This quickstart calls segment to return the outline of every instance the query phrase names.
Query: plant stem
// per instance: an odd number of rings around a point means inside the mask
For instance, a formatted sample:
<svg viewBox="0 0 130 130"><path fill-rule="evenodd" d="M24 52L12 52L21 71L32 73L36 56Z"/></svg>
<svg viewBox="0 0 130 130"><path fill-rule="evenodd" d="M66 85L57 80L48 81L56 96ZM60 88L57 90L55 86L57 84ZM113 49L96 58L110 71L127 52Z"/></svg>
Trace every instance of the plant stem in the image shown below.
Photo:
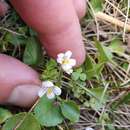
<svg viewBox="0 0 130 130"><path fill-rule="evenodd" d="M59 69L59 74L57 82L59 86L61 86L61 82L63 73L61 66Z"/></svg>

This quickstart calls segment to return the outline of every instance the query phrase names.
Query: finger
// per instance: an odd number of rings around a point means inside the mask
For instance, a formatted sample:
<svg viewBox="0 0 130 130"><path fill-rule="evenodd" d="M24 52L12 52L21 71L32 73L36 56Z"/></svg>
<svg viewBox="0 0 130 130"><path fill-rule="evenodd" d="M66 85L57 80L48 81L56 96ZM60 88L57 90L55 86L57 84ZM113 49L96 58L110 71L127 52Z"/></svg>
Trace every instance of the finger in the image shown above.
<svg viewBox="0 0 130 130"><path fill-rule="evenodd" d="M24 0L20 1L21 0L12 0L11 2L16 9L24 20L39 33L39 37L42 44L43 44L47 51L49 55L56 58L57 54L61 52L64 52L68 50L72 50L73 56L77 61L77 65L82 64L85 58L85 53L84 46L82 40L81 31L78 17L74 8L73 4L71 0L54 0L56 1L48 0L39 1L35 0L27 0L29 1Z"/></svg>
<svg viewBox="0 0 130 130"><path fill-rule="evenodd" d="M0 1L0 16L4 16L6 14L9 7L7 3L3 1Z"/></svg>
<svg viewBox="0 0 130 130"><path fill-rule="evenodd" d="M7 103L16 105L21 106L28 106L32 105L35 100L36 100L37 96L37 91L38 93L40 83L38 74L32 69L26 65L19 61L15 59L5 55L1 54L0 55L0 104L2 104Z"/></svg>
<svg viewBox="0 0 130 130"><path fill-rule="evenodd" d="M86 4L85 0L73 0L73 3L76 11L79 18L80 19L84 17L86 13Z"/></svg>

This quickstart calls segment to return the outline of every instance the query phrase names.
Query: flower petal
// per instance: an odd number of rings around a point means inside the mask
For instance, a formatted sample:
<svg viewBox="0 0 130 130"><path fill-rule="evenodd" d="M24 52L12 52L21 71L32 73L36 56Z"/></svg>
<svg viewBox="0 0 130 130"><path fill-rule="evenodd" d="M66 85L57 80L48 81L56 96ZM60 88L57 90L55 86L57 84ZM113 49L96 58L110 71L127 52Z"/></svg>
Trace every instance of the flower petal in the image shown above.
<svg viewBox="0 0 130 130"><path fill-rule="evenodd" d="M46 93L48 99L52 99L55 98L55 95L53 91L50 93Z"/></svg>
<svg viewBox="0 0 130 130"><path fill-rule="evenodd" d="M63 64L62 63L64 59L62 58L57 58L57 63Z"/></svg>
<svg viewBox="0 0 130 130"><path fill-rule="evenodd" d="M93 128L89 127L88 127L84 130L95 130Z"/></svg>
<svg viewBox="0 0 130 130"><path fill-rule="evenodd" d="M39 92L38 90L38 95L40 98L47 92L47 88L46 87L42 88L44 87L40 88Z"/></svg>
<svg viewBox="0 0 130 130"><path fill-rule="evenodd" d="M55 85L50 81L43 81L42 83L42 87L47 87L45 88L53 87Z"/></svg>
<svg viewBox="0 0 130 130"><path fill-rule="evenodd" d="M66 73L70 75L73 71L73 69L69 69L65 71Z"/></svg>
<svg viewBox="0 0 130 130"><path fill-rule="evenodd" d="M59 53L57 56L57 58L62 58L63 59L65 54L63 53Z"/></svg>
<svg viewBox="0 0 130 130"><path fill-rule="evenodd" d="M72 66L68 64L62 64L62 66L61 66L64 71L65 71L72 68Z"/></svg>
<svg viewBox="0 0 130 130"><path fill-rule="evenodd" d="M57 87L59 86L54 86L53 92L56 93L54 94L58 96L61 95L61 91L62 93L61 88Z"/></svg>
<svg viewBox="0 0 130 130"><path fill-rule="evenodd" d="M72 55L72 52L71 51L67 51L67 53L66 51L64 57L68 59L70 59Z"/></svg>
<svg viewBox="0 0 130 130"><path fill-rule="evenodd" d="M70 58L69 63L71 66L75 66L76 64L76 60L75 59L71 59Z"/></svg>

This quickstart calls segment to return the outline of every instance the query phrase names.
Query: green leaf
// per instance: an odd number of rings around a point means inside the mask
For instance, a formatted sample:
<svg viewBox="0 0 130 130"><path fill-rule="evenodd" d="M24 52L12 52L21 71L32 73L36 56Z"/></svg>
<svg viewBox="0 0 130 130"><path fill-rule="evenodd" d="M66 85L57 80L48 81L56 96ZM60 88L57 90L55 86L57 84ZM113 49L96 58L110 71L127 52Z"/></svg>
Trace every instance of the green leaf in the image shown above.
<svg viewBox="0 0 130 130"><path fill-rule="evenodd" d="M104 88L100 87L96 87L98 88L94 88L90 89L91 93L93 93L94 96L100 100L102 95L104 91ZM106 93L104 96L105 100L108 96Z"/></svg>
<svg viewBox="0 0 130 130"><path fill-rule="evenodd" d="M118 54L126 52L125 51L125 50L123 46L123 42L118 39L114 39L109 46L109 47L111 50L113 52Z"/></svg>
<svg viewBox="0 0 130 130"><path fill-rule="evenodd" d="M72 74L72 79L76 81L77 80L80 78L80 73L74 72Z"/></svg>
<svg viewBox="0 0 130 130"><path fill-rule="evenodd" d="M82 74L82 70L83 71L81 67L77 69L76 68L76 72L80 74L81 72Z"/></svg>
<svg viewBox="0 0 130 130"><path fill-rule="evenodd" d="M52 59L48 61L45 67L45 69L44 69L42 74L41 75L41 79L44 80L57 80L59 75L58 66L55 60L53 59Z"/></svg>
<svg viewBox="0 0 130 130"><path fill-rule="evenodd" d="M103 106L103 104L99 101L96 99L92 97L89 102L90 105L92 109L97 111L101 109Z"/></svg>
<svg viewBox="0 0 130 130"><path fill-rule="evenodd" d="M12 116L11 112L6 109L0 108L0 124L4 123L6 120Z"/></svg>
<svg viewBox="0 0 130 130"><path fill-rule="evenodd" d="M74 81L72 80L68 83L71 84L70 87L74 95L74 97L79 98L82 100L80 97L82 97L83 93L84 95L86 91L81 87L85 87L86 86L86 82L84 82L80 80Z"/></svg>
<svg viewBox="0 0 130 130"><path fill-rule="evenodd" d="M25 35L26 35L27 31L28 31L28 27L25 25L26 26L22 26L18 28L18 33Z"/></svg>
<svg viewBox="0 0 130 130"><path fill-rule="evenodd" d="M77 68L79 69L75 69L75 70L72 74L72 79L76 81L78 80L85 81L86 79L86 74L83 73L83 69L81 68Z"/></svg>
<svg viewBox="0 0 130 130"><path fill-rule="evenodd" d="M87 55L87 57L85 61L85 67L87 71L88 71L94 68L95 66L95 62L91 56Z"/></svg>
<svg viewBox="0 0 130 130"><path fill-rule="evenodd" d="M101 123L105 122L104 123L104 124L111 123L112 123L108 113L106 112L105 112L100 116L99 121Z"/></svg>
<svg viewBox="0 0 130 130"><path fill-rule="evenodd" d="M104 0L91 0L90 2L93 8L93 9L95 12L102 11L103 7L102 5L103 5Z"/></svg>
<svg viewBox="0 0 130 130"><path fill-rule="evenodd" d="M87 79L89 80L93 77L99 78L98 77L102 71L104 67L104 63L100 63L102 64L95 64L95 67L93 69L89 70L86 71Z"/></svg>
<svg viewBox="0 0 130 130"><path fill-rule="evenodd" d="M24 63L28 64L29 65L36 65L41 61L42 53L41 47L38 41L34 38L29 38L27 42L26 47L24 53L23 59Z"/></svg>
<svg viewBox="0 0 130 130"><path fill-rule="evenodd" d="M31 28L29 28L29 32L30 36L37 36L37 33Z"/></svg>
<svg viewBox="0 0 130 130"><path fill-rule="evenodd" d="M94 60L93 60L91 56L88 55L87 57L84 65L87 77L88 81L89 80L94 77L98 77L103 69L104 65L104 63L102 63L96 64Z"/></svg>
<svg viewBox="0 0 130 130"><path fill-rule="evenodd" d="M33 115L32 114L28 114L24 121L23 122L17 129L18 130L41 130L40 125ZM8 119L4 125L2 129L3 130L13 130L18 124L22 119L23 121L23 119L27 113L20 113L18 114L17 114L14 116Z"/></svg>
<svg viewBox="0 0 130 130"><path fill-rule="evenodd" d="M47 70L52 70L56 68L57 66L57 62L53 59L51 59L47 62L46 67Z"/></svg>
<svg viewBox="0 0 130 130"><path fill-rule="evenodd" d="M91 93L96 97L91 97L89 103L91 107L95 110L98 110L103 107L106 103L108 99L108 95L106 92L104 95L104 88L100 88L102 87L98 88L100 87L96 88L90 89Z"/></svg>
<svg viewBox="0 0 130 130"><path fill-rule="evenodd" d="M100 63L107 62L112 60L113 56L109 48L105 46L98 41L96 41L96 47L98 50L99 54L98 59Z"/></svg>
<svg viewBox="0 0 130 130"><path fill-rule="evenodd" d="M104 67L104 63L99 63L101 64L97 64L96 67L96 74L99 75L102 71Z"/></svg>
<svg viewBox="0 0 130 130"><path fill-rule="evenodd" d="M82 73L81 75L80 73L80 80L85 81L87 79L86 74Z"/></svg>
<svg viewBox="0 0 130 130"><path fill-rule="evenodd" d="M54 99L50 100L49 98L48 100L46 96L45 96L43 97L42 97L40 101L37 106L36 106L34 110L35 116L38 120L42 126L46 126L50 127L51 126L55 126L61 123L62 123L63 119L63 117L61 113L60 107L56 104L55 105Z"/></svg>
<svg viewBox="0 0 130 130"><path fill-rule="evenodd" d="M127 71L129 66L129 64L127 63L123 63L122 68Z"/></svg>
<svg viewBox="0 0 130 130"><path fill-rule="evenodd" d="M106 130L118 130L116 129L115 128L113 125L114 124L109 124L106 126Z"/></svg>
<svg viewBox="0 0 130 130"><path fill-rule="evenodd" d="M62 114L68 119L72 122L78 122L80 115L80 111L78 106L77 106L75 102L71 101L65 101L63 102L62 102L61 106Z"/></svg>
<svg viewBox="0 0 130 130"><path fill-rule="evenodd" d="M4 38L5 41L9 43L10 43L15 46L20 45L24 45L26 42L26 40L24 36L22 36L10 33L7 33Z"/></svg>

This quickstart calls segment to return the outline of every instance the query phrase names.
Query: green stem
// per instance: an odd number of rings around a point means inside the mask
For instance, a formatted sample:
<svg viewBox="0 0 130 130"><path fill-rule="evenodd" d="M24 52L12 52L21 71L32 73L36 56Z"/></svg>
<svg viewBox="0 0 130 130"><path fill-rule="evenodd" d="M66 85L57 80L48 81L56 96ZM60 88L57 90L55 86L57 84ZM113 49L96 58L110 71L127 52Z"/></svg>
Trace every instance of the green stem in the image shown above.
<svg viewBox="0 0 130 130"><path fill-rule="evenodd" d="M63 72L61 66L59 69L59 74L57 82L58 86L61 86L62 85L61 81L62 81Z"/></svg>

